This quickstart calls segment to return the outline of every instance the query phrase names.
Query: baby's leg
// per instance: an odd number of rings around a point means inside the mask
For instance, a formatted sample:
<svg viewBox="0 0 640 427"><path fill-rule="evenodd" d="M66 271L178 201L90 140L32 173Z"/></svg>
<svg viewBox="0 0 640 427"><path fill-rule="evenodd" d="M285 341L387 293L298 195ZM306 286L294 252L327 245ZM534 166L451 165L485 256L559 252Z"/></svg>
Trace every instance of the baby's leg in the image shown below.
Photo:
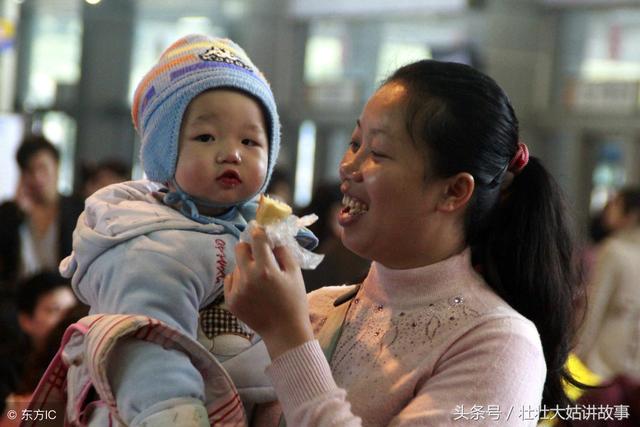
<svg viewBox="0 0 640 427"><path fill-rule="evenodd" d="M127 424L131 426L137 425L146 418L163 410L182 407L184 416L185 408L193 412L194 416L188 416L190 424L181 423L180 426L208 426L207 412L202 402L204 386L201 375L191 362L187 355L177 350L166 349L156 344L132 338L125 338L116 344L108 364L107 373L112 389L117 401L118 411ZM154 426L160 421L154 420Z"/></svg>

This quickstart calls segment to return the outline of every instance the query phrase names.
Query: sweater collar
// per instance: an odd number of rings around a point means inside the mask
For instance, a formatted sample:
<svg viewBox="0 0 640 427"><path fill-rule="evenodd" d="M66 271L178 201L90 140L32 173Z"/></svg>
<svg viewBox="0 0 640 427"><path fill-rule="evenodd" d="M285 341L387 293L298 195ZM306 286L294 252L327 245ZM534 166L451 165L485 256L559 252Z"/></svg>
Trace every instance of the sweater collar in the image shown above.
<svg viewBox="0 0 640 427"><path fill-rule="evenodd" d="M460 253L437 263L410 269L390 269L374 261L371 266L369 273L363 284L363 290L368 297L381 304L405 303L416 304L421 304L460 295L470 288L484 284L482 277L476 273L471 264L471 252L468 248Z"/></svg>

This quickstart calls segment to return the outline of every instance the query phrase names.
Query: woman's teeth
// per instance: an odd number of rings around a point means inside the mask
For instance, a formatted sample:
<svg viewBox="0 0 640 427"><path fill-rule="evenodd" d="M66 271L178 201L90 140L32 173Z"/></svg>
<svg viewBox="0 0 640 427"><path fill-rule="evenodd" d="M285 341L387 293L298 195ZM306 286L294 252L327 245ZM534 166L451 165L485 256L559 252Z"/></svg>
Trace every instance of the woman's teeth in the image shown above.
<svg viewBox="0 0 640 427"><path fill-rule="evenodd" d="M343 198L342 203L345 212L352 216L362 214L368 211L369 207L365 204L355 199L345 195Z"/></svg>

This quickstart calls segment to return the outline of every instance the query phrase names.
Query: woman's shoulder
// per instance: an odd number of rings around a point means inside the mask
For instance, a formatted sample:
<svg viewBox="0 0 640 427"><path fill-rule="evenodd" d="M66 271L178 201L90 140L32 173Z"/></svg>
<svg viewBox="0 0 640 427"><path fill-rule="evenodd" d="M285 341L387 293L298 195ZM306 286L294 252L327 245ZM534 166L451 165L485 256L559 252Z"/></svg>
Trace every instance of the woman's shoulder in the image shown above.
<svg viewBox="0 0 640 427"><path fill-rule="evenodd" d="M309 309L311 321L315 329L318 323L325 319L330 312L335 308L334 303L338 298L353 290L356 285L341 285L339 286L329 286L320 288L308 294Z"/></svg>
<svg viewBox="0 0 640 427"><path fill-rule="evenodd" d="M637 259L640 254L640 226L638 228L621 233L618 233L604 241L597 254L597 258L600 260L605 260L614 261L625 258L630 257Z"/></svg>
<svg viewBox="0 0 640 427"><path fill-rule="evenodd" d="M529 342L532 346L541 348L541 343L538 331L534 323L529 319L509 305L507 302L494 292L485 282L480 285L472 292L466 296L465 302L470 309L477 311L478 315L470 325L469 323L467 333L496 337L500 336L505 337L515 337Z"/></svg>
<svg viewBox="0 0 640 427"><path fill-rule="evenodd" d="M308 294L308 299L311 311L323 311L330 310L333 306L334 301L339 297L354 289L355 285L350 285L347 284L343 285L322 287L313 291Z"/></svg>

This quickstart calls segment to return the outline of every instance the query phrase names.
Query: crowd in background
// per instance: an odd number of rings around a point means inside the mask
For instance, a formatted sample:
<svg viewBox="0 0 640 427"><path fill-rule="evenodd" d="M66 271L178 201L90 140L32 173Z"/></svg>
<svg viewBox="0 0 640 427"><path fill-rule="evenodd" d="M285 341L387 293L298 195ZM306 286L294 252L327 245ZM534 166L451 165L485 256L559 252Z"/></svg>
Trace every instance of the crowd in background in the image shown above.
<svg viewBox="0 0 640 427"><path fill-rule="evenodd" d="M84 199L103 186L129 179L130 169L124 162L113 159L81 167L81 184L77 193L67 196L60 194L57 187L60 161L60 153L52 143L42 136L34 135L25 138L15 154L20 173L19 182L13 200L4 201L0 206L0 316L0 404L3 416L8 409L18 410L25 407L40 378L58 349L62 335L67 326L87 314L88 309L77 301L67 280L58 274L58 264L71 252L73 231L84 206ZM19 421L3 418L0 427L10 426Z"/></svg>
<svg viewBox="0 0 640 427"><path fill-rule="evenodd" d="M71 252L72 231L83 208L85 198L104 186L129 179L131 167L115 159L83 166L80 175L82 183L76 195L62 196L57 189L59 162L59 151L42 136L26 137L15 156L21 173L15 199L0 204L0 351L0 405L3 414L10 408L24 408L39 379L56 351L65 328L86 314L88 309L76 300L68 280L61 277L57 271L59 262ZM640 397L640 268L640 188L628 187L620 190L593 219L589 241L584 252L585 278L588 296L581 318L577 320L580 332L574 354L607 386L588 393L582 398L586 402L606 403L612 399L632 402ZM316 213L320 220L310 227L322 242L316 252L325 254L325 259L318 269L303 272L308 292L323 286L338 283L357 283L362 281L370 263L346 249L341 241L337 216L342 207L342 195L337 182L326 182L316 187L311 204L298 214ZM276 170L268 193L292 205L291 177L285 170ZM10 420L1 419L0 427L13 425Z"/></svg>

